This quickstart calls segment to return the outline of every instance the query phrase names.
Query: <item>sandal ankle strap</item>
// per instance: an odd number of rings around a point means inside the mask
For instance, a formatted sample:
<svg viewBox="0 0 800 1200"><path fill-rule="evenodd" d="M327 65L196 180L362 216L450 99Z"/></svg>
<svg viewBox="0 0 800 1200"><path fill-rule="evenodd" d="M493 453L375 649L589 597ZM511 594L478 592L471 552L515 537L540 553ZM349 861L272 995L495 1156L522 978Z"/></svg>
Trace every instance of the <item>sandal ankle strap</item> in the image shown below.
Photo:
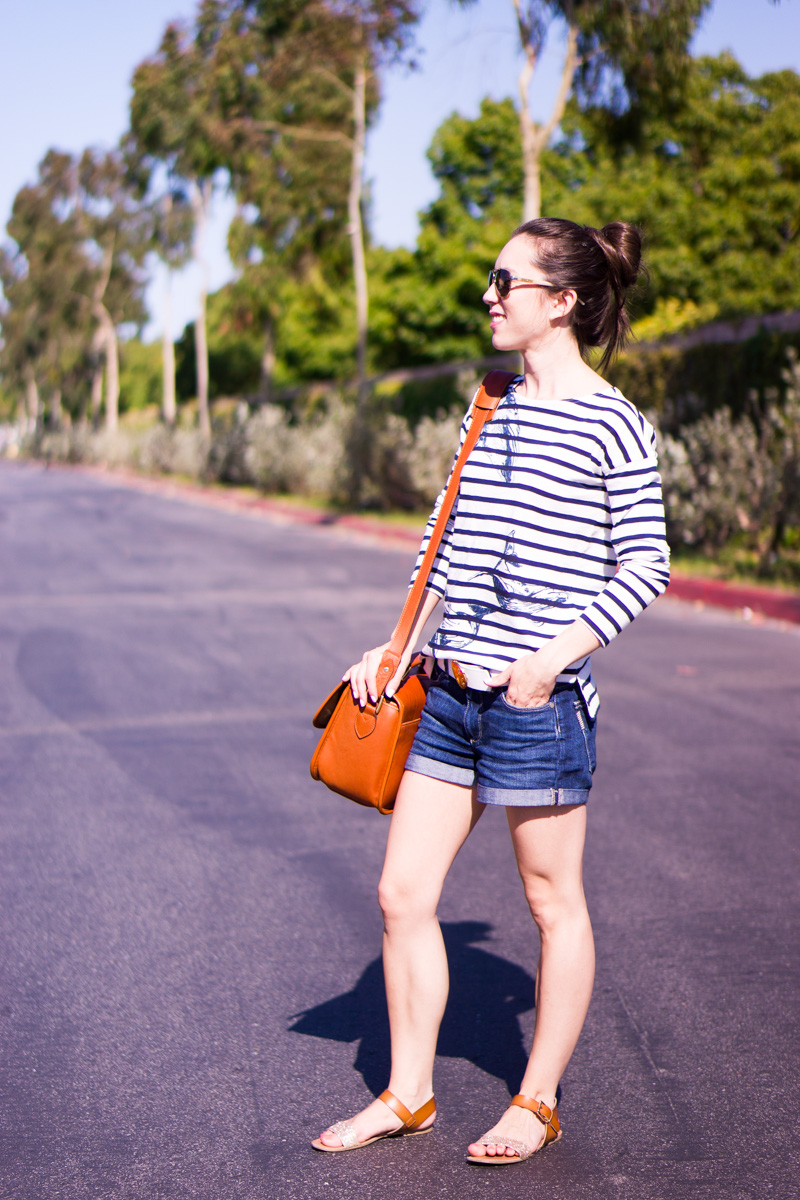
<svg viewBox="0 0 800 1200"><path fill-rule="evenodd" d="M400 1119L408 1130L412 1130L416 1128L431 1115L436 1111L435 1096L413 1113L391 1092L387 1089L379 1097Z"/></svg>
<svg viewBox="0 0 800 1200"><path fill-rule="evenodd" d="M546 1126L545 1139L545 1144L557 1137L560 1130L560 1126L556 1103L552 1108L542 1101L538 1101L519 1093L511 1099L511 1105L523 1108L533 1113L541 1123Z"/></svg>

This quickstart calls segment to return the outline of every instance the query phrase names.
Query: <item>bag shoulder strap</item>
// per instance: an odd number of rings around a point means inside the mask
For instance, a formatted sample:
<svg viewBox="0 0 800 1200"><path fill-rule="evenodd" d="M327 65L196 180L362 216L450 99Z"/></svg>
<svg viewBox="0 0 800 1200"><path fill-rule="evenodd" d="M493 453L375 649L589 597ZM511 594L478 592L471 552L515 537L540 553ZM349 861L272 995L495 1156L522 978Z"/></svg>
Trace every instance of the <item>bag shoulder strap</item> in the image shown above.
<svg viewBox="0 0 800 1200"><path fill-rule="evenodd" d="M501 370L493 370L487 374L473 403L470 427L452 470L446 491L420 567L388 647L384 653L378 671L377 690L379 698L396 671L419 614L430 574L457 495L462 470L487 421L491 418L515 373Z"/></svg>

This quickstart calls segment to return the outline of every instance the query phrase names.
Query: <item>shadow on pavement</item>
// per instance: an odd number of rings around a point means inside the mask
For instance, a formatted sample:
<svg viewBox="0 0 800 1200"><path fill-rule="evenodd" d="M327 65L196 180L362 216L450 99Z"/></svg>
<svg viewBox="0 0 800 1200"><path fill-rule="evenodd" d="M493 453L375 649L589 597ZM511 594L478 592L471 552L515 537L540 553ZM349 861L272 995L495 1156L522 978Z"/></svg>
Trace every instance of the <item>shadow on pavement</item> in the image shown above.
<svg viewBox="0 0 800 1200"><path fill-rule="evenodd" d="M440 1031L437 1052L440 1056L465 1059L487 1073L505 1081L511 1095L516 1092L528 1061L517 1016L535 1007L535 981L523 968L473 944L487 939L493 926L481 921L441 923L450 967L450 996ZM382 965L379 957L367 966L353 989L299 1014L290 1030L304 1035L344 1042L360 1041L354 1065L374 1095L382 1091L390 1074L389 1033Z"/></svg>

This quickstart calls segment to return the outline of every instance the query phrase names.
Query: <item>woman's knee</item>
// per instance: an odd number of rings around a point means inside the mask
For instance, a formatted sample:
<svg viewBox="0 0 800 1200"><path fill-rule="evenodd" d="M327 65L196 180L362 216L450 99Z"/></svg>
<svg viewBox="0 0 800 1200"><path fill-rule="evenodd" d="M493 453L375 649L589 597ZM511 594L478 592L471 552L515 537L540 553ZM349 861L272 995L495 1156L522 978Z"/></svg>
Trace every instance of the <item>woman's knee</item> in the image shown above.
<svg viewBox="0 0 800 1200"><path fill-rule="evenodd" d="M378 887L378 900L385 924L414 923L435 917L439 898L420 881L384 872Z"/></svg>
<svg viewBox="0 0 800 1200"><path fill-rule="evenodd" d="M587 916L586 902L582 888L579 884L570 887L556 886L550 881L539 876L523 877L523 884L526 898L532 916L542 936L546 936L565 924Z"/></svg>

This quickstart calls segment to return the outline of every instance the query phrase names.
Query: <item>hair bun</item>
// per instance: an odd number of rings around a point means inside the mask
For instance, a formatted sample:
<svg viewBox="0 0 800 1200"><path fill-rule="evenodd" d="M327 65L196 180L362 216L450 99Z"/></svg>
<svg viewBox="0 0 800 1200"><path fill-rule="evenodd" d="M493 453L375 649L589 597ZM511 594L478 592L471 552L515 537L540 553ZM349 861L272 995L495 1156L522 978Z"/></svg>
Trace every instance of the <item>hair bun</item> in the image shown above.
<svg viewBox="0 0 800 1200"><path fill-rule="evenodd" d="M613 251L613 260L609 263L623 288L628 288L634 285L640 272L642 241L641 232L636 226L623 222L611 222L598 231L600 235L598 241L609 259L608 248Z"/></svg>

